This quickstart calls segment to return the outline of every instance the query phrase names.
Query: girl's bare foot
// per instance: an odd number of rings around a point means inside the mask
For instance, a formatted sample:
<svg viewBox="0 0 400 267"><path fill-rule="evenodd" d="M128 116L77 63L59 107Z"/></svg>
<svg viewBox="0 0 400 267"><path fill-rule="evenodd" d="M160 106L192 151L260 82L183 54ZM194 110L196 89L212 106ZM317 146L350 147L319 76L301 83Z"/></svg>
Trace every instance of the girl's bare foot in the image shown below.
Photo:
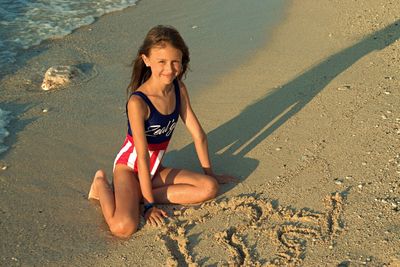
<svg viewBox="0 0 400 267"><path fill-rule="evenodd" d="M88 194L88 199L91 200L89 199L99 200L98 191L97 193L96 186L96 180L100 178L105 178L105 172L102 170L98 170L95 174L95 175L92 182L89 193Z"/></svg>

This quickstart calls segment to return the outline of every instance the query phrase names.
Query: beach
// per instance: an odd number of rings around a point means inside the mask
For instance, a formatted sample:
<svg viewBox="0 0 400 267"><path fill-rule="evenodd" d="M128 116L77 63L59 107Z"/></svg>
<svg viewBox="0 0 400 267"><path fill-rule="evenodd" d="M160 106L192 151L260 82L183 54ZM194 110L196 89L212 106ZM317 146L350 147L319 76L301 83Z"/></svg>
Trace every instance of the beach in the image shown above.
<svg viewBox="0 0 400 267"><path fill-rule="evenodd" d="M62 38L48 40L32 48L14 64L17 68L0 79L0 109L11 112L11 120L6 126L9 133L3 144L9 149L0 155L0 266L7 266L276 266L400 266L400 91L400 3L387 0L344 1L330 0L288 1L284 3L255 1L246 4L232 3L228 8L223 1L180 1L142 0L132 7L108 14ZM191 51L191 70L184 81L189 90L193 107L208 137L214 172L235 175L240 182L221 186L220 195L214 200L194 206L161 205L171 216L165 226L156 229L142 223L138 232L126 241L111 236L97 202L86 199L95 170L104 169L111 181L112 164L126 134L125 92L131 73L130 63L147 31L156 24L173 25L181 32ZM180 121L164 160L164 165L201 171L191 138ZM43 92L40 87L46 69L56 65L75 65L84 70L83 78L63 88Z"/></svg>

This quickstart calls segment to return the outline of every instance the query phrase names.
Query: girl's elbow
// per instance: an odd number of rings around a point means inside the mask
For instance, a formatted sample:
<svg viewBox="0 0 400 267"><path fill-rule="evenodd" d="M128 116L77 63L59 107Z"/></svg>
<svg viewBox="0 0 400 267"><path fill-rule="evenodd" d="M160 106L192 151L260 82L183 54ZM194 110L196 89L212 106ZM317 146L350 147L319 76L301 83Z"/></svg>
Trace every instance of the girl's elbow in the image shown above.
<svg viewBox="0 0 400 267"><path fill-rule="evenodd" d="M194 136L193 138L195 142L199 142L202 143L207 142L207 136L204 131L201 131L195 135Z"/></svg>

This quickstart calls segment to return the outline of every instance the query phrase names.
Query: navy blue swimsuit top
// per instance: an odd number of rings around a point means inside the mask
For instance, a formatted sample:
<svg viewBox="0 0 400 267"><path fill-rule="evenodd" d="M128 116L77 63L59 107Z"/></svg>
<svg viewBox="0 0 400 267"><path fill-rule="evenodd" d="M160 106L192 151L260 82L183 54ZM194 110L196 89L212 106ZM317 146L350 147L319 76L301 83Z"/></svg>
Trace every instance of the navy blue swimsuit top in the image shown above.
<svg viewBox="0 0 400 267"><path fill-rule="evenodd" d="M148 118L145 122L145 131L146 137L148 144L158 144L167 141L169 141L175 128L178 121L179 116L180 104L180 91L178 82L176 79L173 81L175 92L176 103L174 111L170 114L166 115L162 114L158 111L150 100L143 92L137 91L134 92L130 95L136 95L142 98L148 105L150 110L150 114ZM128 135L132 137L132 132L128 117Z"/></svg>

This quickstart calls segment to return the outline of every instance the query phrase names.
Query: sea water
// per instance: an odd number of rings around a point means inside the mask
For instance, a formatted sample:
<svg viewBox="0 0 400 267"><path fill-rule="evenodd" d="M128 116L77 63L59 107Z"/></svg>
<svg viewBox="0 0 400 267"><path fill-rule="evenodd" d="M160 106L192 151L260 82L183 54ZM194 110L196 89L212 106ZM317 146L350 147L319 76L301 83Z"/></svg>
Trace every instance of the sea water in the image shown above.
<svg viewBox="0 0 400 267"><path fill-rule="evenodd" d="M83 0L0 0L0 65L2 69L15 62L18 55L26 49L38 44L46 39L53 38L58 38L66 35L81 26L91 24L98 17L107 13L123 9L136 4L137 0L96 0L98 1Z"/></svg>
<svg viewBox="0 0 400 267"><path fill-rule="evenodd" d="M31 47L39 44L44 40L51 38L60 38L70 33L79 27L93 23L95 19L107 13L124 9L135 4L138 0L68 0L0 0L0 74L3 72L16 61L17 57L27 49ZM9 133L7 129L10 119L10 112L4 110L0 108L0 153L5 152L8 148L5 144L5 140Z"/></svg>
<svg viewBox="0 0 400 267"><path fill-rule="evenodd" d="M6 145L4 143L5 139L9 134L9 130L8 132L7 127L10 121L10 112L0 109L0 154L4 152L8 149Z"/></svg>

